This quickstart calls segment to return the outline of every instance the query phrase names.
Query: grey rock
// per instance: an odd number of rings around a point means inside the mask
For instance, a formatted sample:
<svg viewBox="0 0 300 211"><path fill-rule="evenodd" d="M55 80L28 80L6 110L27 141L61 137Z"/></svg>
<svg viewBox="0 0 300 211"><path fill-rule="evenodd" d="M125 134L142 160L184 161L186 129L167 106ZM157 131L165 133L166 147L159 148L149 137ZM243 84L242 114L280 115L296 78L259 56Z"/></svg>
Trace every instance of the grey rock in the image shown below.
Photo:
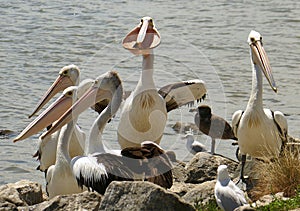
<svg viewBox="0 0 300 211"><path fill-rule="evenodd" d="M192 130L195 134L202 134L202 132L200 132L198 126L197 128L196 124L192 123L182 122L176 122L175 124L171 126L173 130L177 132L178 133L184 134L188 131Z"/></svg>
<svg viewBox="0 0 300 211"><path fill-rule="evenodd" d="M174 164L172 169L173 179L176 182L184 182L186 179L186 172L185 168L186 164L180 161L175 164Z"/></svg>
<svg viewBox="0 0 300 211"><path fill-rule="evenodd" d="M203 183L203 182L212 180L216 179L217 169L219 165L224 164L228 166L228 169L231 177L237 176L238 172L236 172L236 171L238 164L237 162L228 158L224 157L220 155L212 155L206 152L200 152L193 156L193 157L187 164L185 168L186 172L186 178L185 182L190 183Z"/></svg>
<svg viewBox="0 0 300 211"><path fill-rule="evenodd" d="M179 210L177 211L186 210L195 210L191 204L185 202L181 199L175 194L169 191L164 189L159 186L149 182L143 182L139 181L131 182L119 182L113 181L108 187L101 202L99 210L130 210L132 211L137 210L141 211L158 210Z"/></svg>
<svg viewBox="0 0 300 211"><path fill-rule="evenodd" d="M44 201L44 202L30 208L32 209L29 210L44 210L42 211L59 210L98 210L100 203L101 199L101 195L95 192L90 192L86 191L81 193L68 195L60 195L55 197L48 201Z"/></svg>
<svg viewBox="0 0 300 211"><path fill-rule="evenodd" d="M187 192L182 198L184 200L189 203L193 204L197 202L201 202L203 204L207 203L208 201L212 199L214 200L214 188L216 181L217 180L213 180L211 181L207 181L200 184L198 184L192 189Z"/></svg>
<svg viewBox="0 0 300 211"><path fill-rule="evenodd" d="M20 181L15 183L11 183L4 185L0 186L0 201L2 202L2 206L7 206L12 207L11 203L12 204L16 206L26 206L35 204L39 203L43 201L43 197L41 185L35 182L33 182L26 180L22 180Z"/></svg>
<svg viewBox="0 0 300 211"><path fill-rule="evenodd" d="M170 189L171 192L175 193L181 197L185 195L188 192L197 186L198 184L187 183L181 182L173 182L173 184L171 188Z"/></svg>

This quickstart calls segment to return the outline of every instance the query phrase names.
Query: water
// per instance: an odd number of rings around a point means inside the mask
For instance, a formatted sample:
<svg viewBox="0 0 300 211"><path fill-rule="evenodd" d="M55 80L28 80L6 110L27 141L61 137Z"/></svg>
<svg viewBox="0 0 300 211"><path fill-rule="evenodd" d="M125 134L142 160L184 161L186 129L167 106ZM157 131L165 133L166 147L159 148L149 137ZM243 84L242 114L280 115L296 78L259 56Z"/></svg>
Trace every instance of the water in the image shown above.
<svg viewBox="0 0 300 211"><path fill-rule="evenodd" d="M300 2L291 0L283 1L274 0L270 2L260 1L248 3L240 1L191 1L187 4L180 1L115 1L105 2L88 0L67 2L57 1L46 2L24 1L3 1L0 10L1 25L0 36L0 77L1 81L0 110L0 129L11 129L16 133L6 138L0 139L0 184L26 179L37 181L44 185L44 174L35 170L38 162L31 158L37 148L38 134L20 142L12 143L12 138L23 129L31 121L28 117L38 100L56 77L61 67L73 63L81 68L81 78L94 78L109 70L116 69L124 82L125 90L132 90L138 80L141 68L141 58L133 56L121 46L121 40L139 21L142 16L152 16L162 37L162 43L156 50L154 78L158 87L174 82L189 79L198 78L205 81L208 89L208 97L205 103L210 105L215 113L230 121L234 111L245 108L251 90L251 70L249 58L249 47L246 41L250 30L255 29L263 35L265 48L268 54L279 91L275 95L264 79L264 103L266 107L282 111L287 115L290 136L299 137L299 118L300 88L299 84L300 22ZM184 107L170 113L162 142L163 147L175 151L180 160L188 160L191 156L187 151L184 143L171 127L176 121L193 122L193 114L188 112L189 108ZM116 132L119 117L119 113L111 124L107 125L103 139L107 145L117 149ZM234 158L235 147L231 146L230 141L217 142L216 152ZM88 110L80 118L79 123L86 132L96 114ZM210 149L210 139L201 134L196 139L206 144Z"/></svg>

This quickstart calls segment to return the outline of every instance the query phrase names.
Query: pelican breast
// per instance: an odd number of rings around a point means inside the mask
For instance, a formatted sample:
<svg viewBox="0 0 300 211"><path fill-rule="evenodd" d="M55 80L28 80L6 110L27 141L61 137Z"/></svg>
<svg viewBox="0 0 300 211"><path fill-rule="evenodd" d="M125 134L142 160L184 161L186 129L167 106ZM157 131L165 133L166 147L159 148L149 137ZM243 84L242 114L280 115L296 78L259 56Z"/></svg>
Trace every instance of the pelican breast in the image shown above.
<svg viewBox="0 0 300 211"><path fill-rule="evenodd" d="M143 141L147 140L151 140L157 143L160 139L163 133L166 124L167 118L167 112L165 102L163 98L159 95L155 89L144 91L133 97L131 96L128 104L125 104L123 110L123 114L120 121L128 123L126 124L119 124L119 128L118 130L120 139L124 139L133 143L132 147L136 145L134 144L139 144Z"/></svg>

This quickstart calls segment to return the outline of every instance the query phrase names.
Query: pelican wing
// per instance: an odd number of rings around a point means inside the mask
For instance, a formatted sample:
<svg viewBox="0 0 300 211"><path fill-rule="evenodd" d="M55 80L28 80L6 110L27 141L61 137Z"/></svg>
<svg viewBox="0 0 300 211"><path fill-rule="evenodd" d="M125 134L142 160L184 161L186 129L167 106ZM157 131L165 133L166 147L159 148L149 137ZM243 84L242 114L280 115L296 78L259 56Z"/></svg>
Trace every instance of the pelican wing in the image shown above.
<svg viewBox="0 0 300 211"><path fill-rule="evenodd" d="M159 146L153 143L147 142L147 144L144 144L140 147L129 147L122 150L121 154L128 159L128 166L137 174L143 174L145 178L144 179L150 182L152 182L165 188L169 188L173 185L172 166L168 154L163 151Z"/></svg>
<svg viewBox="0 0 300 211"><path fill-rule="evenodd" d="M235 112L232 117L232 129L235 136L236 137L237 137L237 133L239 124L242 116L244 112L245 111L239 110Z"/></svg>
<svg viewBox="0 0 300 211"><path fill-rule="evenodd" d="M288 125L287 120L282 112L278 111L275 111L273 115L274 115L274 120L279 130L283 140L283 142L287 142L288 138L287 139L288 131Z"/></svg>
<svg viewBox="0 0 300 211"><path fill-rule="evenodd" d="M172 110L188 104L193 104L195 100L196 102L200 101L205 98L206 94L206 90L205 83L201 80L195 79L197 80L191 80L179 82L167 85L161 88L158 92L161 96L165 99L168 112Z"/></svg>
<svg viewBox="0 0 300 211"><path fill-rule="evenodd" d="M89 189L94 190L103 195L107 187L112 181L116 180L120 181L127 180L132 180L133 176L132 172L129 170L122 160L123 159L119 156L107 153L108 154L99 154L101 153L87 156L80 156L73 158L71 162L73 173L80 187L86 186Z"/></svg>

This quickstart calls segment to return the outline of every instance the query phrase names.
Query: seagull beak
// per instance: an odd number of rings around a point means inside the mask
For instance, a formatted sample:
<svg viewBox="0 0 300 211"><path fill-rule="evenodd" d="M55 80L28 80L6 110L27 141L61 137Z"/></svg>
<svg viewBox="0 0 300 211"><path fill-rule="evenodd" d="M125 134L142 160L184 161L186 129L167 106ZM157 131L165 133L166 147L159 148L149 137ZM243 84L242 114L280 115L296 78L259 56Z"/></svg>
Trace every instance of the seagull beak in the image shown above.
<svg viewBox="0 0 300 211"><path fill-rule="evenodd" d="M74 85L74 83L70 78L63 75L59 75L55 81L47 91L41 99L32 113L29 117L30 118L38 112L50 99L59 92L64 90L66 88Z"/></svg>
<svg viewBox="0 0 300 211"><path fill-rule="evenodd" d="M266 78L274 92L277 92L277 89L275 81L272 74L272 71L269 60L265 51L262 45L261 41L257 41L252 43L251 42L250 46L252 53L252 59L254 64L259 66L263 72Z"/></svg>
<svg viewBox="0 0 300 211"><path fill-rule="evenodd" d="M137 54L144 54L148 52L149 53L151 48L152 49L156 47L160 44L160 35L156 28L155 27L151 18L143 18L142 21L139 26L136 27L126 35L127 36L123 39L122 44L124 48L130 50L132 53Z"/></svg>
<svg viewBox="0 0 300 211"><path fill-rule="evenodd" d="M42 113L23 130L12 142L16 142L27 138L37 133L42 130L55 121L69 108L72 106L72 99L71 97L67 97L64 94L60 97L54 102Z"/></svg>
<svg viewBox="0 0 300 211"><path fill-rule="evenodd" d="M112 98L112 94L109 90L100 89L96 86L92 86L90 89L85 92L81 98L76 101L71 108L70 108L53 124L51 128L41 135L41 139L43 139L48 136L55 132L71 121L71 120L76 118L84 111L90 107L96 104L96 103L105 99L110 99Z"/></svg>

